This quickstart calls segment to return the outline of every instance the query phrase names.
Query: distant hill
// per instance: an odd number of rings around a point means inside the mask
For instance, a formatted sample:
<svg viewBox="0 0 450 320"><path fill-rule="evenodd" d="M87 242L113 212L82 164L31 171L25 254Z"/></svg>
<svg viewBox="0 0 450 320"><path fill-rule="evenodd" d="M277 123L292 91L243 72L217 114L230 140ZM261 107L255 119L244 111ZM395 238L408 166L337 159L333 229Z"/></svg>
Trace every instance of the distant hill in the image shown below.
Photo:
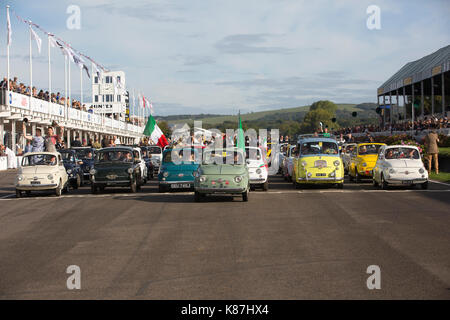
<svg viewBox="0 0 450 320"><path fill-rule="evenodd" d="M309 111L309 106L302 106L298 107L246 113L241 115L242 122L259 123L267 123L268 127L287 121L302 121L304 116ZM341 127L363 122L371 122L379 118L375 111L377 105L373 103L363 103L361 104L337 104L338 108L336 115L337 121ZM167 121L169 125L180 123L187 123L192 127L194 120L201 120L205 128L217 126L221 125L225 122L230 123L237 123L238 119L237 115L225 115L203 114L197 115L177 115L161 117L157 117L158 120ZM357 117L352 117L352 112L357 112Z"/></svg>

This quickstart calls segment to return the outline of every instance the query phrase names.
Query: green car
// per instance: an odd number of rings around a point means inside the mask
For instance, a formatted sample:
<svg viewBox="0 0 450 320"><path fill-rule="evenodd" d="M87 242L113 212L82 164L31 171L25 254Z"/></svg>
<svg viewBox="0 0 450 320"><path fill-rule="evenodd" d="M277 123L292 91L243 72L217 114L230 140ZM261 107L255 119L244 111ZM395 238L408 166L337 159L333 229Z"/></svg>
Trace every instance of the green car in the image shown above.
<svg viewBox="0 0 450 320"><path fill-rule="evenodd" d="M204 149L202 162L195 175L194 187L195 191L194 195L196 203L209 194L223 194L238 195L242 196L243 201L248 201L248 196L250 187L249 180L249 175L243 151L234 147L230 149L208 150Z"/></svg>
<svg viewBox="0 0 450 320"><path fill-rule="evenodd" d="M123 146L125 147L110 147L101 149L96 152L94 163L94 167L90 170L91 190L92 194L97 194L98 190L102 191L107 187L123 187L130 188L130 191L134 193L144 184L140 170L140 161L137 156L139 156L133 148Z"/></svg>

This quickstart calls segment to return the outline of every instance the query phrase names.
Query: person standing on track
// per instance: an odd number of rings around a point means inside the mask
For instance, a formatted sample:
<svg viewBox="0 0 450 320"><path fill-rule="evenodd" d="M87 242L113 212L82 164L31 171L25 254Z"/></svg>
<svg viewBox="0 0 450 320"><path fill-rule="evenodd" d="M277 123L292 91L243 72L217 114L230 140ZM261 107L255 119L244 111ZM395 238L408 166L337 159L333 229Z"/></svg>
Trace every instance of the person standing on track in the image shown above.
<svg viewBox="0 0 450 320"><path fill-rule="evenodd" d="M438 167L438 156L439 150L438 145L439 139L437 134L435 130L434 129L425 136L424 141L425 147L427 151L427 156L426 156L428 163L428 172L431 173L432 165L432 160L434 160L434 165L436 174L440 173L439 172Z"/></svg>

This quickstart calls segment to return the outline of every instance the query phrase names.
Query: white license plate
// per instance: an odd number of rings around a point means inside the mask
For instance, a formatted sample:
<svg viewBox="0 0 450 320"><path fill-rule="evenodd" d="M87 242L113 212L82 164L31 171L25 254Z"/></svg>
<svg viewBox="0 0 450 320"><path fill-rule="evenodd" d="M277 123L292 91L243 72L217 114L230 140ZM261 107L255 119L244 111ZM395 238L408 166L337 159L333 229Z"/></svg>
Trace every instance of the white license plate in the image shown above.
<svg viewBox="0 0 450 320"><path fill-rule="evenodd" d="M172 189L190 188L191 186L191 184L187 183L183 183L185 184L172 184L170 185Z"/></svg>
<svg viewBox="0 0 450 320"><path fill-rule="evenodd" d="M37 185L42 183L39 181L31 181L31 184L34 185L36 184Z"/></svg>
<svg viewBox="0 0 450 320"><path fill-rule="evenodd" d="M413 184L413 180L405 180L401 182L404 184Z"/></svg>

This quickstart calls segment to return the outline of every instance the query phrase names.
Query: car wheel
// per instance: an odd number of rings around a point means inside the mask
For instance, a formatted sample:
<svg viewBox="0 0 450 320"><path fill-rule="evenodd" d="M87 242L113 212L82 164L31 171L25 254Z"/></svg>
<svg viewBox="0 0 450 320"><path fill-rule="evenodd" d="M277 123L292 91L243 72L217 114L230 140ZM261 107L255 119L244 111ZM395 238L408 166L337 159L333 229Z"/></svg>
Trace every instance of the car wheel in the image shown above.
<svg viewBox="0 0 450 320"><path fill-rule="evenodd" d="M355 182L358 183L362 180L361 179L356 169L355 172Z"/></svg>
<svg viewBox="0 0 450 320"><path fill-rule="evenodd" d="M201 194L199 192L195 191L194 194L194 198L195 202L200 202L201 200Z"/></svg>
<svg viewBox="0 0 450 320"><path fill-rule="evenodd" d="M381 180L380 184L382 189L384 190L388 189L388 184L385 180L383 175L381 175Z"/></svg>
<svg viewBox="0 0 450 320"><path fill-rule="evenodd" d="M77 188L81 186L82 184L82 179L80 175L81 174L77 174L76 182L76 186Z"/></svg>
<svg viewBox="0 0 450 320"><path fill-rule="evenodd" d="M130 187L130 191L133 193L136 193L137 191L137 183L135 178L131 183Z"/></svg>
<svg viewBox="0 0 450 320"><path fill-rule="evenodd" d="M98 189L97 186L95 186L92 182L91 187L91 192L92 194L96 194L98 193Z"/></svg>
<svg viewBox="0 0 450 320"><path fill-rule="evenodd" d="M421 184L421 188L425 190L426 189L428 189L428 182L423 183Z"/></svg>
<svg viewBox="0 0 450 320"><path fill-rule="evenodd" d="M69 192L69 182L67 182L63 190L61 191L66 194Z"/></svg>
<svg viewBox="0 0 450 320"><path fill-rule="evenodd" d="M249 193L248 188L246 191L242 193L242 200L245 202L249 201L248 200L248 195Z"/></svg>
<svg viewBox="0 0 450 320"><path fill-rule="evenodd" d="M262 187L263 191L267 191L269 188L269 184L267 180L263 185Z"/></svg>
<svg viewBox="0 0 450 320"><path fill-rule="evenodd" d="M375 178L374 175L372 181L374 187L378 187L378 183Z"/></svg>
<svg viewBox="0 0 450 320"><path fill-rule="evenodd" d="M164 186L160 184L159 183L158 189L159 193L163 193L167 192L167 188Z"/></svg>
<svg viewBox="0 0 450 320"><path fill-rule="evenodd" d="M79 184L78 181L78 176L76 180L71 180L71 184L73 189L75 190L78 189Z"/></svg>
<svg viewBox="0 0 450 320"><path fill-rule="evenodd" d="M61 180L55 190L55 194L57 197L61 196L62 192L62 183Z"/></svg>
<svg viewBox="0 0 450 320"><path fill-rule="evenodd" d="M22 196L22 191L16 189L16 198L21 198Z"/></svg>
<svg viewBox="0 0 450 320"><path fill-rule="evenodd" d="M339 189L343 189L344 187L344 183L339 183L335 186Z"/></svg>

